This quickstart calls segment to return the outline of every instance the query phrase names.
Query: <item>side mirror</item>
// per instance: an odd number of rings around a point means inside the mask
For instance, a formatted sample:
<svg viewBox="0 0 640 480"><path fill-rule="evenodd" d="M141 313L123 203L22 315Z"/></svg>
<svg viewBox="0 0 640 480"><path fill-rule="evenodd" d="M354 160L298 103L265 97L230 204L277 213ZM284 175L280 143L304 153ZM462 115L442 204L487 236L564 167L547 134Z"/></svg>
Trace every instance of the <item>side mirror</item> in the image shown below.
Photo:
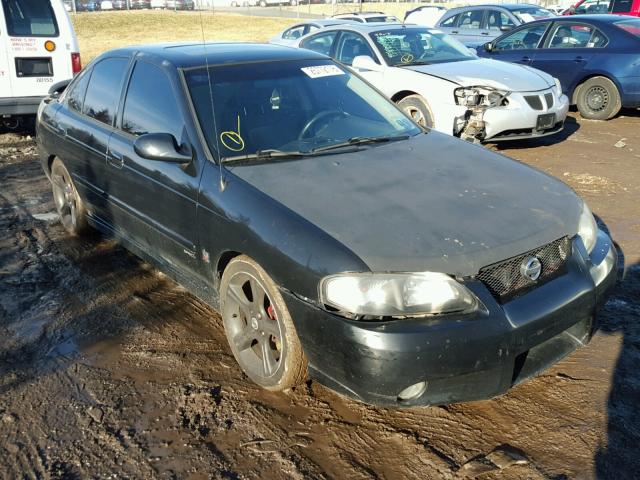
<svg viewBox="0 0 640 480"><path fill-rule="evenodd" d="M493 44L492 42L488 42L483 45L484 50L487 52L492 52L493 50Z"/></svg>
<svg viewBox="0 0 640 480"><path fill-rule="evenodd" d="M505 32L511 31L513 27L508 25L504 25L500 27L500 31Z"/></svg>
<svg viewBox="0 0 640 480"><path fill-rule="evenodd" d="M570 15L575 15L576 13L576 7L572 5L568 10L567 13Z"/></svg>
<svg viewBox="0 0 640 480"><path fill-rule="evenodd" d="M181 152L173 135L166 133L150 133L139 136L135 141L133 147L136 154L141 157L150 160L155 160L176 163L188 163L192 161L192 155L190 151L185 153Z"/></svg>
<svg viewBox="0 0 640 480"><path fill-rule="evenodd" d="M381 71L382 69L380 65L376 63L374 59L367 55L359 55L354 58L352 63L352 67L357 70L374 71Z"/></svg>
<svg viewBox="0 0 640 480"><path fill-rule="evenodd" d="M56 83L51 86L48 91L48 95L53 98L57 98L62 94L69 84L71 80L67 79Z"/></svg>

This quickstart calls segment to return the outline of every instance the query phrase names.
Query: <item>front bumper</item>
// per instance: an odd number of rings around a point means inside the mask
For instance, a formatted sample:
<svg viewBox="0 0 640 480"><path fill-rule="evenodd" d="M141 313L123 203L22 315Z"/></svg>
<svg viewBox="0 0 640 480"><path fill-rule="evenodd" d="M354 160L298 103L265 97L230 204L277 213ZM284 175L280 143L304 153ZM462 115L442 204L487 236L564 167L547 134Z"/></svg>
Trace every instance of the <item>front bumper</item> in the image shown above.
<svg viewBox="0 0 640 480"><path fill-rule="evenodd" d="M491 398L504 393L510 388L545 369L590 340L594 330L596 309L605 299L617 279L617 255L610 238L601 231L592 256L587 255L580 240L574 240L573 254L568 262L567 273L503 305L498 304L481 282L471 279L466 284L486 306L488 311L468 316L440 318L436 317L379 322L352 321L326 311L286 291L282 293L293 318L307 358L312 376L332 389L364 402L389 406L412 406L442 404ZM427 389L418 396L409 400L399 400L398 395L404 388L426 381Z"/></svg>
<svg viewBox="0 0 640 480"><path fill-rule="evenodd" d="M40 103L44 97L42 96L35 96L33 97L16 97L0 98L0 116L34 115L36 114Z"/></svg>
<svg viewBox="0 0 640 480"><path fill-rule="evenodd" d="M509 106L488 108L483 117L485 124L485 135L484 140L493 142L534 138L550 135L562 131L569 107L569 99L564 95L557 96L553 89L539 93L535 92L527 93L513 92L508 96ZM539 115L555 114L555 120L554 125L544 129L536 129ZM534 109L524 97L539 97L539 109ZM544 96L545 93L553 95L553 105L549 107Z"/></svg>

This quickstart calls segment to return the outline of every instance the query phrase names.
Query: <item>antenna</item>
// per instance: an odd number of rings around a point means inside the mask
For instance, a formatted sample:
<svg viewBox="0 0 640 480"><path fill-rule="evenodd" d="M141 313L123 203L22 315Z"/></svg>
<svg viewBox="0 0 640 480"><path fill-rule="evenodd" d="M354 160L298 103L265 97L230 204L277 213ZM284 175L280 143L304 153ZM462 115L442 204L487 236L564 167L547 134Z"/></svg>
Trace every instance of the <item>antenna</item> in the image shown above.
<svg viewBox="0 0 640 480"><path fill-rule="evenodd" d="M212 82L208 60L202 14L202 9L200 9L199 13L201 28L203 52L204 52L210 98L211 106L211 110L213 118L214 133L216 141L216 148L218 156L219 176L219 187L221 192L225 191L226 185L223 175L222 158L220 148L220 143L218 133L213 94Z"/></svg>

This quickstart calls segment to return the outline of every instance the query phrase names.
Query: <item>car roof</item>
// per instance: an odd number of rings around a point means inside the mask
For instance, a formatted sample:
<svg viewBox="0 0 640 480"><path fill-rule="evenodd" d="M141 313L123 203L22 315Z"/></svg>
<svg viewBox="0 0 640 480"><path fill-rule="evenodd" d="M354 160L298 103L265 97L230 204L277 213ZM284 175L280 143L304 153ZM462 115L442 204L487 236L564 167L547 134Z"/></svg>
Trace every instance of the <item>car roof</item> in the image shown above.
<svg viewBox="0 0 640 480"><path fill-rule="evenodd" d="M215 66L226 64L249 63L267 61L300 60L311 59L328 59L324 55L305 49L298 49L272 44L230 42L224 43L214 43L191 42L187 43L157 44L134 46L110 50L99 57L124 55L129 56L149 56L170 62L177 68L199 67L204 65Z"/></svg>
<svg viewBox="0 0 640 480"><path fill-rule="evenodd" d="M419 28L425 30L436 30L438 29L410 23L394 22L390 22L388 23L351 23L347 25L339 25L334 29L341 29L357 31L363 33L367 33L392 29L403 28L407 29L412 28ZM316 32L312 33L316 35Z"/></svg>
<svg viewBox="0 0 640 480"><path fill-rule="evenodd" d="M391 17L395 17L395 15L389 14L382 12L376 12L371 11L367 12L350 12L338 14L333 17L335 18L339 18L343 16L352 16L365 18L381 16Z"/></svg>
<svg viewBox="0 0 640 480"><path fill-rule="evenodd" d="M551 18L541 19L526 23L528 24L552 21L557 22L563 22L580 23L581 21L585 21L599 23L613 23L629 19L638 18L625 15L611 14L579 14L581 15L559 16Z"/></svg>
<svg viewBox="0 0 640 480"><path fill-rule="evenodd" d="M493 8L500 9L500 8L511 11L516 9L537 8L546 8L539 5L524 3L516 3L510 4L504 3L506 4L487 4L471 5L453 8L447 11L449 12L456 11L476 10L480 9Z"/></svg>

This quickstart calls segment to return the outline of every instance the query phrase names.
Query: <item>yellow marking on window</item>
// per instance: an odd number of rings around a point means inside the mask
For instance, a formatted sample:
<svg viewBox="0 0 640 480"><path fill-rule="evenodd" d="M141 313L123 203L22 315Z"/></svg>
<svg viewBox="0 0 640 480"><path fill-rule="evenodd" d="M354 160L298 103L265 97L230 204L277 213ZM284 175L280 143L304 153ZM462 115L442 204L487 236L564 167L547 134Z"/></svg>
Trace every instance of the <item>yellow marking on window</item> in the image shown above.
<svg viewBox="0 0 640 480"><path fill-rule="evenodd" d="M237 152L244 150L245 146L244 140L241 136L240 131L240 117L238 114L237 119L237 131L225 131L220 134L220 139L223 145L229 150Z"/></svg>

